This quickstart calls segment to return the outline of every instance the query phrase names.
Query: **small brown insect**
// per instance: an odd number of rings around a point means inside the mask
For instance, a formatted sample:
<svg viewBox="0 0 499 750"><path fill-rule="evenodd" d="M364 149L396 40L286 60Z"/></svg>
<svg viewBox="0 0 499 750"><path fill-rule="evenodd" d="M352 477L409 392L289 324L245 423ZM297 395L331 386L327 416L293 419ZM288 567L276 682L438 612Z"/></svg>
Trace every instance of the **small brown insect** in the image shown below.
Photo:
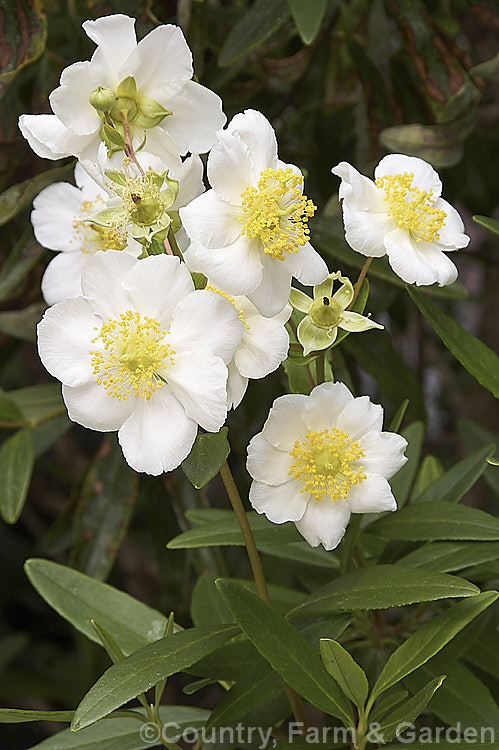
<svg viewBox="0 0 499 750"><path fill-rule="evenodd" d="M141 201L142 200L140 196L136 194L132 193L131 196L132 199L135 204L139 204Z"/></svg>

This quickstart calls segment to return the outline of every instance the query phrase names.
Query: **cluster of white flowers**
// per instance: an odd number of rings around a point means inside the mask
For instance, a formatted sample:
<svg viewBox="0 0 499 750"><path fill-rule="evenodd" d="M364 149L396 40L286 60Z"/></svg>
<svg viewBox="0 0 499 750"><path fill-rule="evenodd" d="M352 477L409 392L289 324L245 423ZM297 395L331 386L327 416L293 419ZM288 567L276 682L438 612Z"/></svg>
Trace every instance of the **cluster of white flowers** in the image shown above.
<svg viewBox="0 0 499 750"><path fill-rule="evenodd" d="M53 183L35 198L32 221L37 241L59 254L47 265L41 289L49 308L39 326L39 352L46 369L63 383L63 396L71 419L96 431L116 431L126 460L135 470L156 475L176 468L189 454L199 428L216 433L225 422L228 409L239 406L251 378L261 378L278 368L289 352L287 323L293 308L304 314L296 332L306 355L332 347L339 328L349 332L382 327L351 309L358 291L340 271L332 275L311 244L308 222L317 208L303 192L303 175L297 166L280 161L274 129L262 114L251 109L236 115L226 127L220 97L192 80L192 56L179 27L159 26L137 44L132 17L113 15L82 24L97 46L91 60L68 66L50 97L53 115L21 115L19 127L37 155L51 159L76 155L75 183ZM351 512L391 511L396 507L387 479L403 465L405 439L382 431L382 409L365 397L355 398L341 382L318 385L309 396L287 395L276 400L262 432L250 441L247 467L254 480L249 499L256 510L278 524L292 519L310 544L332 548L339 543ZM354 250L370 257L387 254L393 270L411 284L452 283L457 272L444 253L468 244L458 212L440 198L441 184L432 167L419 159L392 154L379 163L374 184L344 162L331 170L343 179L340 189L347 240ZM290 285L293 277L304 286L314 286L313 299ZM207 152L208 191L204 187L201 156ZM334 280L342 286L332 295Z"/></svg>

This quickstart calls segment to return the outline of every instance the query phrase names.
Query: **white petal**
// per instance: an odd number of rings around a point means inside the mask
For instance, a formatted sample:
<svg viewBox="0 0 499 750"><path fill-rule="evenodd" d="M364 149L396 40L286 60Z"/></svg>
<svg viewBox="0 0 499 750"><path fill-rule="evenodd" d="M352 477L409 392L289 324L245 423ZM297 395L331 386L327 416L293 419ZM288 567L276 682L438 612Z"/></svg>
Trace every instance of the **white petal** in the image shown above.
<svg viewBox="0 0 499 750"><path fill-rule="evenodd" d="M177 164L179 157L178 149L172 137L161 125L145 130L141 135L139 142L140 144L144 138L145 142L144 148L150 153L160 158L164 164L168 165L172 163ZM140 155L138 158L140 164Z"/></svg>
<svg viewBox="0 0 499 750"><path fill-rule="evenodd" d="M300 491L300 485L296 480L292 479L283 484L276 486L271 486L257 481L253 481L250 488L249 496L249 500L254 509L259 513L265 514L268 519L274 523L279 524L289 521L298 521L306 511L306 500L304 495Z"/></svg>
<svg viewBox="0 0 499 750"><path fill-rule="evenodd" d="M183 407L168 387L164 386L152 394L150 401L143 399L137 399L134 410L119 431L118 437L126 461L134 470L154 475L173 470L187 457L193 445L197 432L197 423L187 416Z"/></svg>
<svg viewBox="0 0 499 750"><path fill-rule="evenodd" d="M185 159L179 168L171 169L172 176L179 181L179 188L176 200L172 206L172 210L177 210L187 204L205 191L203 180L203 164L201 159L198 155L194 154Z"/></svg>
<svg viewBox="0 0 499 750"><path fill-rule="evenodd" d="M357 209L354 202L355 198L344 200L342 206L346 240L352 249L368 257L382 257L386 252L384 240L387 233L391 232L396 225L395 221L389 218L386 213L376 213Z"/></svg>
<svg viewBox="0 0 499 750"><path fill-rule="evenodd" d="M226 391L227 369L221 358L214 355L207 351L200 352L183 352L174 354L175 364L167 368L165 375L172 392L183 406L189 418L194 420L205 429L211 431L218 431L225 422L227 411L227 395Z"/></svg>
<svg viewBox="0 0 499 750"><path fill-rule="evenodd" d="M192 242L184 255L184 259L191 271L198 271L203 273L209 278L212 285L223 290L232 295L248 294L260 284L263 276L263 265L258 241L242 235L234 242L226 247L211 249L205 247L199 243ZM286 305L287 297L283 305Z"/></svg>
<svg viewBox="0 0 499 750"><path fill-rule="evenodd" d="M289 297L291 286L291 273L284 262L278 260L265 253L261 252L260 257L263 264L263 275L262 280L259 286L247 293L248 298L257 308L262 315L266 317L272 317L280 312L286 304Z"/></svg>
<svg viewBox="0 0 499 750"><path fill-rule="evenodd" d="M249 186L256 186L259 174L254 169L249 149L237 133L229 130L225 130L217 132L217 141L211 150L208 159L207 169L209 182L215 193L220 199L240 207L242 202L242 193ZM239 222L240 231L244 224ZM239 216L243 209L239 208Z"/></svg>
<svg viewBox="0 0 499 750"><path fill-rule="evenodd" d="M33 226L35 237L40 244L50 249L61 251L79 250L79 247L75 247L75 229L73 225L75 218L79 216L82 205L82 195L79 189L66 182L59 182L51 185L40 192L33 202L33 210L30 217Z"/></svg>
<svg viewBox="0 0 499 750"><path fill-rule="evenodd" d="M249 109L241 113L236 114L227 126L227 130L237 133L248 148L250 155L254 171L257 178L262 170L277 167L277 142L274 130L270 123L260 111Z"/></svg>
<svg viewBox="0 0 499 750"><path fill-rule="evenodd" d="M337 422L337 427L347 433L350 439L354 440L358 440L367 433L373 431L381 432L383 420L383 409L380 405L372 403L368 396L361 396L353 399L347 403L338 417Z"/></svg>
<svg viewBox="0 0 499 750"><path fill-rule="evenodd" d="M84 200L89 200L93 201L98 198L104 202L108 199L108 194L102 188L89 174L78 161L75 166L74 175L76 184L81 191L81 195Z"/></svg>
<svg viewBox="0 0 499 750"><path fill-rule="evenodd" d="M266 440L262 433L258 433L251 440L248 446L247 470L252 478L270 485L279 485L291 481L291 477L289 473L289 469L294 460L288 452L279 450Z"/></svg>
<svg viewBox="0 0 499 750"><path fill-rule="evenodd" d="M271 407L268 418L263 427L262 432L267 441L275 447L288 452L294 447L295 442L304 440L307 429L304 419L304 413L308 400L307 396L299 394L287 394L276 399Z"/></svg>
<svg viewBox="0 0 499 750"><path fill-rule="evenodd" d="M336 427L339 416L347 404L353 403L354 397L346 385L340 382L333 383L328 382L316 386L311 392L303 413L303 417L306 425L310 430L319 431Z"/></svg>
<svg viewBox="0 0 499 750"><path fill-rule="evenodd" d="M123 281L123 288L127 291L134 308L143 315L147 315L158 320L163 328L169 327L173 312L178 304L189 294L193 292L194 286L191 276L185 264L180 262L178 257L163 255L156 255L141 260L129 269Z"/></svg>
<svg viewBox="0 0 499 750"><path fill-rule="evenodd" d="M118 251L109 250L105 252L98 252L88 260L82 275L81 283L84 296L88 299L94 312L105 319L118 317L121 312L131 309L131 298L122 285L126 275L133 267L137 261L129 254Z"/></svg>
<svg viewBox="0 0 499 750"><path fill-rule="evenodd" d="M376 513L386 511L393 511L397 509L397 505L392 493L391 488L386 478L376 473L368 473L366 479L360 483L352 486L348 493L347 501L350 507L351 513Z"/></svg>
<svg viewBox="0 0 499 750"><path fill-rule="evenodd" d="M93 60L98 59L101 66L109 70L110 75L117 83L121 81L118 77L118 69L136 47L136 40L134 28L135 24L135 19L122 14L115 14L92 20L87 20L82 25L87 36L98 45L98 49L94 55ZM122 78L129 74L127 72Z"/></svg>
<svg viewBox="0 0 499 750"><path fill-rule="evenodd" d="M182 155L189 151L193 153L203 153L208 151L216 141L216 131L224 126L226 118L222 110L222 102L219 96L212 91L193 81L187 81L179 84L171 83L161 87L154 98L172 113L163 120L162 125L172 137Z"/></svg>
<svg viewBox="0 0 499 750"><path fill-rule="evenodd" d="M52 307L47 310L38 326L38 349L42 362L49 373L67 385L74 386L80 385L94 380L93 371L91 364L90 350L96 347L91 343L96 334L95 327L101 325L99 319L94 315L88 302L81 297L76 299L69 299Z"/></svg>
<svg viewBox="0 0 499 750"><path fill-rule="evenodd" d="M437 173L430 164L417 157L413 157L400 154L391 154L384 157L379 163L375 170L375 178L397 174L401 174L405 172L414 174L412 185L424 191L432 191L434 200L440 196L442 188L442 184Z"/></svg>
<svg viewBox="0 0 499 750"><path fill-rule="evenodd" d="M244 327L239 317L239 312L229 301L219 294L208 290L198 290L193 292L175 307L169 328L172 345L176 352L194 352L202 350L208 350L227 363L234 357L235 352L241 341Z"/></svg>
<svg viewBox="0 0 499 750"><path fill-rule="evenodd" d="M315 250L308 241L297 253L293 253L287 254L283 263L289 272L301 283L308 286L314 286L324 281L328 275L328 269L326 263L322 258Z"/></svg>
<svg viewBox="0 0 499 750"><path fill-rule="evenodd" d="M71 252L61 253L51 260L46 269L41 282L41 288L44 299L48 305L53 305L64 300L82 296L81 285L81 275L88 258L84 253L78 251Z"/></svg>
<svg viewBox="0 0 499 750"><path fill-rule="evenodd" d="M341 162L330 171L342 179L339 190L339 199L351 199L358 211L362 211L385 212L385 204L383 194L376 186L374 182L357 171L353 166L346 162Z"/></svg>
<svg viewBox="0 0 499 750"><path fill-rule="evenodd" d="M408 283L415 283L419 285L428 285L437 282L441 285L452 283L457 277L457 269L449 258L433 244L422 241L418 243L413 239L408 231L400 228L395 230L386 236L385 241L389 261L392 268L398 276Z"/></svg>
<svg viewBox="0 0 499 750"><path fill-rule="evenodd" d="M246 392L248 385L248 379L242 376L237 369L233 361L227 365L228 372L227 389L227 397L228 409L237 408L241 402Z"/></svg>
<svg viewBox="0 0 499 750"><path fill-rule="evenodd" d="M359 439L359 443L365 454L365 456L359 459L358 463L362 465L366 473L373 473L381 475L389 479L406 463L407 459L404 455L404 452L407 447L407 441L399 434L388 432L368 432Z"/></svg>
<svg viewBox="0 0 499 750"><path fill-rule="evenodd" d="M106 432L118 430L129 416L133 409L134 404L132 399L120 400L107 394L102 386L97 383L95 379L85 384L74 386L63 386L62 393L71 420L80 424L87 428L102 432Z"/></svg>
<svg viewBox="0 0 499 750"><path fill-rule="evenodd" d="M287 356L289 345L289 336L283 324L274 318L266 318L260 315L245 315L245 321L249 328L244 328L243 338L234 358L236 367L243 376L250 378L262 378L275 370Z"/></svg>
<svg viewBox="0 0 499 750"><path fill-rule="evenodd" d="M194 240L211 249L226 247L239 238L243 226L239 219L242 209L219 199L213 190L209 190L198 197L186 206L180 209L180 217L187 234Z"/></svg>
<svg viewBox="0 0 499 750"><path fill-rule="evenodd" d="M21 115L19 119L19 129L35 153L42 158L58 159L73 155L78 156L99 136L89 135L82 136L72 133L55 115L41 114L39 115Z"/></svg>
<svg viewBox="0 0 499 750"><path fill-rule="evenodd" d="M337 500L333 502L326 500L317 501L312 498L308 503L303 517L296 523L296 527L310 545L314 547L322 544L327 551L336 548L340 542L344 534L350 518L350 510L347 501Z"/></svg>
<svg viewBox="0 0 499 750"><path fill-rule="evenodd" d="M74 133L78 135L91 135L98 132L101 125L101 120L98 113L90 104L89 97L93 90L100 84L104 83L94 76L96 72L92 70L90 61L75 63L64 70L61 77L61 85L50 94L49 98L52 109L57 117Z"/></svg>
<svg viewBox="0 0 499 750"><path fill-rule="evenodd" d="M157 93L161 86L167 82L176 80L187 81L192 77L192 56L181 29L177 26L171 25L161 25L150 32L139 42L131 57L127 61L127 65L131 68L139 90L141 94L157 99Z"/></svg>
<svg viewBox="0 0 499 750"><path fill-rule="evenodd" d="M444 245L447 251L466 247L469 243L470 237L464 233L464 224L457 210L446 201L440 198L435 202L435 208L440 209L445 211L446 215L444 227L439 232L439 236L438 245Z"/></svg>

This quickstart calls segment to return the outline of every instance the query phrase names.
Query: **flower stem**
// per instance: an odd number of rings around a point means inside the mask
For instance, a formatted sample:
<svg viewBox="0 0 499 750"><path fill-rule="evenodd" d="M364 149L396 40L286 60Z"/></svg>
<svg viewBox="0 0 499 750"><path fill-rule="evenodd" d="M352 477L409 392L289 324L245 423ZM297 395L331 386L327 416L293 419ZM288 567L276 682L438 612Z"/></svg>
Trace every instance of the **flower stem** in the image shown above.
<svg viewBox="0 0 499 750"><path fill-rule="evenodd" d="M317 385L324 383L325 379L325 353L323 350L320 354L315 361L316 363L316 376L315 380Z"/></svg>
<svg viewBox="0 0 499 750"><path fill-rule="evenodd" d="M121 116L125 138L125 146L124 150L126 155L137 167L141 175L144 177L145 173L142 167L138 161L136 157L132 142L131 132L126 111L122 111Z"/></svg>
<svg viewBox="0 0 499 750"><path fill-rule="evenodd" d="M220 475L239 524L243 536L259 597L267 603L270 604L267 586L259 554L255 542L252 531L247 518L242 501L227 461L225 461L220 470ZM308 726L308 718L305 707L299 696L289 685L283 684L295 719L302 727L305 732Z"/></svg>
<svg viewBox="0 0 499 750"><path fill-rule="evenodd" d="M351 303L347 308L349 311L353 306L357 298L361 288L362 284L373 259L372 257L368 257L365 262L360 272L357 280L354 286L354 295Z"/></svg>
<svg viewBox="0 0 499 750"><path fill-rule="evenodd" d="M254 539L242 502L227 461L225 461L220 470L220 475L239 524L242 533L249 559L258 594L260 598L269 603L269 599L267 587L259 554Z"/></svg>

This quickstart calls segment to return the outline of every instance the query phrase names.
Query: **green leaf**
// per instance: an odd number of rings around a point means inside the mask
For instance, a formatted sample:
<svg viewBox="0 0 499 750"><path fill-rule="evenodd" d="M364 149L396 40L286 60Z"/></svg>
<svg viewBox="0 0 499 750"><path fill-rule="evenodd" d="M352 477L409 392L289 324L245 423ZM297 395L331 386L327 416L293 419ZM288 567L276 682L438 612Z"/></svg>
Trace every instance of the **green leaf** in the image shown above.
<svg viewBox="0 0 499 750"><path fill-rule="evenodd" d="M212 627L194 628L174 634L143 647L120 662L110 666L84 697L77 709L71 727L73 731L78 731L96 722L138 695L145 692L161 680L185 669L212 651L238 632L237 627L216 625Z"/></svg>
<svg viewBox="0 0 499 750"><path fill-rule="evenodd" d="M479 590L475 585L463 579L453 576L394 565L376 565L378 566L358 569L328 583L315 591L300 604L288 613L288 617L302 617L317 616L339 611L383 609L395 606L402 606L416 602L429 601L447 598L474 596Z"/></svg>
<svg viewBox="0 0 499 750"><path fill-rule="evenodd" d="M369 715L370 721L376 721L391 709L405 699L408 694L409 694L407 690L396 690L394 691L385 693L379 698Z"/></svg>
<svg viewBox="0 0 499 750"><path fill-rule="evenodd" d="M130 596L109 585L96 580L68 567L46 560L33 558L25 562L25 571L31 583L46 602L77 629L94 642L101 643L91 624L91 619L95 620L107 630L126 655L148 644L162 638L168 619L159 612L149 607Z"/></svg>
<svg viewBox="0 0 499 750"><path fill-rule="evenodd" d="M267 604L257 597L231 582L221 579L217 583L217 587L229 606L242 630L262 655L290 686L318 708L351 724L353 719L351 709L336 683L325 670L317 653L296 630Z"/></svg>
<svg viewBox="0 0 499 750"><path fill-rule="evenodd" d="M2 25L2 54L0 58L0 96L21 69L38 59L45 48L47 32L47 23L43 5L41 0L34 0L30 2L17 2L14 10L13 3L9 10L5 7L0 16L0 21Z"/></svg>
<svg viewBox="0 0 499 750"><path fill-rule="evenodd" d="M394 651L385 664L372 691L370 698L371 703L380 694L397 683L430 659L450 641L454 636L498 598L499 594L490 590L459 602L424 624Z"/></svg>
<svg viewBox="0 0 499 750"><path fill-rule="evenodd" d="M223 546L227 545L244 546L244 541L236 518L232 514L230 518L211 522L197 528L191 529L179 535L166 544L169 549L185 549L206 546ZM288 523L281 525L272 524L265 517L251 511L246 513L257 544L263 544L267 545L299 541L301 537L294 524Z"/></svg>
<svg viewBox="0 0 499 750"><path fill-rule="evenodd" d="M473 542L445 541L424 545L409 553L397 561L397 564L409 567L419 567L442 572L451 572L461 570L467 567L495 560L499 558L499 542Z"/></svg>
<svg viewBox="0 0 499 750"><path fill-rule="evenodd" d="M478 480L488 466L487 458L493 455L495 450L495 445L488 445L477 450L456 464L448 471L441 476L422 493L415 498L413 502L433 502L437 501L453 503L458 503Z"/></svg>
<svg viewBox="0 0 499 750"><path fill-rule="evenodd" d="M74 712L73 710L63 711L42 711L22 709L0 708L0 723L22 723L36 721L46 721L71 722Z"/></svg>
<svg viewBox="0 0 499 750"><path fill-rule="evenodd" d="M73 164L49 170L40 174L35 177L14 185L10 187L0 195L0 226L8 222L20 211L31 202L39 192L50 184L64 179L70 175Z"/></svg>
<svg viewBox="0 0 499 750"><path fill-rule="evenodd" d="M495 397L499 399L499 356L477 338L470 333L435 305L416 289L408 287L409 294L427 320L446 346L456 358L481 385L489 390Z"/></svg>
<svg viewBox="0 0 499 750"><path fill-rule="evenodd" d="M457 420L458 431L460 436L467 447L471 450L477 449L486 444L494 443L499 445L499 435L492 432L472 420L463 418ZM484 479L495 494L499 496L499 472L489 467L484 474Z"/></svg>
<svg viewBox="0 0 499 750"><path fill-rule="evenodd" d="M490 675L496 679L499 674L499 653L496 642L497 638L497 630L495 624L491 623L480 633L480 638L476 639L464 653L464 659L475 667Z"/></svg>
<svg viewBox="0 0 499 750"><path fill-rule="evenodd" d="M285 22L289 15L287 0L256 0L248 9L242 17L232 28L222 46L218 60L219 66L226 66L241 58L267 41Z"/></svg>
<svg viewBox="0 0 499 750"><path fill-rule="evenodd" d="M432 455L428 455L424 457L416 477L411 495L411 501L413 501L423 493L445 473L444 469L439 459Z"/></svg>
<svg viewBox="0 0 499 750"><path fill-rule="evenodd" d="M230 446L227 437L228 431L228 427L222 427L218 433L198 433L192 449L187 458L181 463L181 467L185 475L192 485L198 489L204 487L210 480L216 476L230 453Z"/></svg>
<svg viewBox="0 0 499 750"><path fill-rule="evenodd" d="M479 215L476 215L472 217L474 221L482 226L483 226L495 234L499 234L499 221L492 218Z"/></svg>
<svg viewBox="0 0 499 750"><path fill-rule="evenodd" d="M18 520L25 502L31 479L34 461L32 436L30 429L24 429L17 432L5 440L0 447L0 514L7 523L14 524Z"/></svg>
<svg viewBox="0 0 499 750"><path fill-rule="evenodd" d="M388 427L388 431L393 432L398 432L399 430L409 403L409 399L405 399L401 404L397 411L393 417Z"/></svg>
<svg viewBox="0 0 499 750"><path fill-rule="evenodd" d="M385 128L379 136L381 142L391 153L403 153L409 156L415 156L429 162L436 168L447 168L455 165L461 160L463 152L463 142L473 126L473 118L466 117L456 123L436 125L424 125L417 123L413 123Z"/></svg>
<svg viewBox="0 0 499 750"><path fill-rule="evenodd" d="M328 0L288 0L289 7L293 20L301 38L305 45L310 45L314 40L318 33L327 9Z"/></svg>
<svg viewBox="0 0 499 750"><path fill-rule="evenodd" d="M27 387L11 391L8 394L11 399L22 413L26 421L34 426L40 421L54 417L66 412L66 408L63 402L61 392L61 386L57 383L52 383Z"/></svg>
<svg viewBox="0 0 499 750"><path fill-rule="evenodd" d="M360 665L356 662L347 650L336 641L331 639L321 638L320 643L320 650L322 661L327 671L336 681L348 699L352 701L359 709L363 709L369 692L369 685L364 671Z"/></svg>
<svg viewBox="0 0 499 750"><path fill-rule="evenodd" d="M383 742L389 742L406 730L408 726L419 716L429 703L435 693L445 680L446 675L440 675L429 682L411 698L382 720L380 728L376 730L377 734L383 737Z"/></svg>
<svg viewBox="0 0 499 750"><path fill-rule="evenodd" d="M408 443L405 453L408 460L400 470L394 475L390 481L391 488L399 508L407 502L413 482L417 472L424 438L424 426L422 422L414 422L406 427L401 433Z"/></svg>
<svg viewBox="0 0 499 750"><path fill-rule="evenodd" d="M120 716L116 718L107 718L76 733L67 729L31 747L30 750L150 750L157 745L154 737L150 735L141 736L140 731L143 724L133 718ZM172 706L159 706L159 714L162 724L170 727L172 735L180 735L188 728L200 729L205 724L210 712L204 709L186 706ZM142 709L134 709L139 714L143 714Z"/></svg>
<svg viewBox="0 0 499 750"><path fill-rule="evenodd" d="M370 533L377 534L383 537L411 541L458 540L499 541L499 520L489 514L475 508L468 506L446 502L431 502L404 507L395 513L385 516L371 524L369 528Z"/></svg>
<svg viewBox="0 0 499 750"><path fill-rule="evenodd" d="M15 403L10 397L10 394L0 389L0 426L5 427L9 426L12 424L17 424L24 421L24 416Z"/></svg>
<svg viewBox="0 0 499 750"><path fill-rule="evenodd" d="M75 515L72 564L94 578L105 580L108 576L127 531L137 497L138 483L138 475L128 465L124 459L116 438L113 437L105 441L98 455L89 466L82 487Z"/></svg>
<svg viewBox="0 0 499 750"><path fill-rule="evenodd" d="M46 308L45 303L35 303L22 310L8 311L0 312L0 332L21 340L32 342L36 341L36 327L42 316Z"/></svg>
<svg viewBox="0 0 499 750"><path fill-rule="evenodd" d="M36 243L30 226L23 233L9 254L0 271L0 302L9 297L15 291L19 291L20 284L24 278L39 261L43 253L42 248ZM1 195L0 197L0 212L1 210Z"/></svg>

